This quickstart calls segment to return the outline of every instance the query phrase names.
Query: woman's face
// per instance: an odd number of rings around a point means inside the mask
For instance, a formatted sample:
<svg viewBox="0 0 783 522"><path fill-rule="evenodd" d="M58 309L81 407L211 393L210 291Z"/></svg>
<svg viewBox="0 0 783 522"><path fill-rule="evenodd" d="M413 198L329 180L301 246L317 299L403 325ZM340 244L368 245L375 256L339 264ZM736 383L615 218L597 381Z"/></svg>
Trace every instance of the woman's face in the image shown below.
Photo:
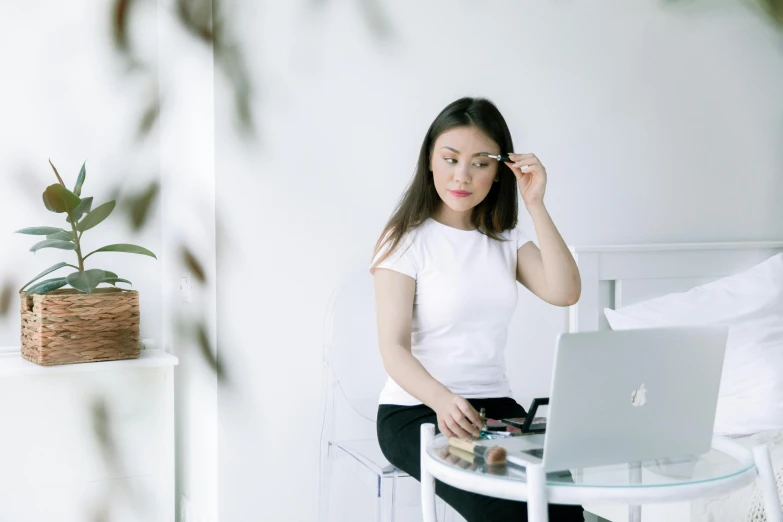
<svg viewBox="0 0 783 522"><path fill-rule="evenodd" d="M430 168L432 172L436 189L443 202L452 210L458 213L464 213L470 211L486 197L498 175L498 161L479 154L489 153L495 155L500 154L499 145L475 126L465 126L451 129L443 133L436 139L430 162Z"/></svg>

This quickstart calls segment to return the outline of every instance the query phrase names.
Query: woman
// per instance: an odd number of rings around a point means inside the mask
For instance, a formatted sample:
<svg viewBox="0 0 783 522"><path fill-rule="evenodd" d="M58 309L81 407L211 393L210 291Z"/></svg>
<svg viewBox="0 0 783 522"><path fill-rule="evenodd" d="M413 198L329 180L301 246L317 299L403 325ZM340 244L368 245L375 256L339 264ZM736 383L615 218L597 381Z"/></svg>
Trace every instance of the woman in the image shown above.
<svg viewBox="0 0 783 522"><path fill-rule="evenodd" d="M517 281L543 300L557 306L573 305L580 297L581 281L575 262L543 204L547 173L535 154L514 154L511 136L504 118L489 100L463 97L446 107L433 122L423 142L415 176L378 241L370 271L374 274L380 350L389 379L380 396L377 427L380 446L389 462L420 480L419 448L421 423L434 423L445 436L468 438L479 433L479 409L485 407L488 418L524 417L526 411L514 401L505 372L504 350L508 326L517 303ZM526 504L465 492L438 482L436 492L469 521L526 521ZM535 246L517 224L517 189L534 222L541 249ZM549 518L559 522L582 521L582 507L551 505ZM488 156L508 153L511 161L501 162Z"/></svg>

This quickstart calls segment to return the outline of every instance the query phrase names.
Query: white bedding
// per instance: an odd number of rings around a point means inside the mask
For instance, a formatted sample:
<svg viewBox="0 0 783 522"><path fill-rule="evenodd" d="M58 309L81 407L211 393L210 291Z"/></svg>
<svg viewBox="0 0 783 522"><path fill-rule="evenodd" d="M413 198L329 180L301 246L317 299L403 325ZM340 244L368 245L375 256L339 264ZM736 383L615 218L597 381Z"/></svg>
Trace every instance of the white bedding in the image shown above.
<svg viewBox="0 0 783 522"><path fill-rule="evenodd" d="M766 522L761 492L756 482L740 490L717 497L712 497L691 502L691 522ZM768 445L777 481L779 498L783 498L783 430L772 430L751 435L732 437L733 440L751 450L755 446L762 444Z"/></svg>
<svg viewBox="0 0 783 522"><path fill-rule="evenodd" d="M615 310L605 309L605 314L612 330L705 324L721 324L730 326L716 415L715 432L727 435L750 450L760 444L768 444L780 495L783 491L783 253L779 253L744 271L691 289L685 292L667 294ZM761 493L756 483L746 488L726 495L695 501L690 504L691 522L766 522Z"/></svg>

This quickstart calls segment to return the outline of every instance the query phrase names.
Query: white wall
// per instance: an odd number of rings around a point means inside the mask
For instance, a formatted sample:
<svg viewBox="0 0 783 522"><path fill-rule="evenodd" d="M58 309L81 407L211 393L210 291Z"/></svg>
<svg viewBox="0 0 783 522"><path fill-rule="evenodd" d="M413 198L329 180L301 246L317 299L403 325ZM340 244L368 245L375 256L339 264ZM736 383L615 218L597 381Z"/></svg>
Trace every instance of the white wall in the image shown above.
<svg viewBox="0 0 783 522"><path fill-rule="evenodd" d="M45 210L41 197L45 187L57 181L47 161L51 158L67 185L72 189L83 161L87 160L87 177L82 194L94 197L94 207L107 201L116 188L132 194L159 177L158 141L154 135L140 141L136 138L137 121L148 91L137 75L127 75L121 67L110 41L110 2L35 0L27 2L0 2L0 18L7 26L0 34L0 67L3 79L0 90L0 178L2 185L0 204L0 282L11 279L15 291L45 268L65 259L75 264L76 256L73 252L49 249L33 254L28 250L39 238L13 233L18 229L30 226L68 226L63 215L57 215ZM133 288L141 293L141 338L159 338L161 329L160 262L148 257L102 252L88 259L86 267L108 269L133 282ZM155 210L142 233L134 234L119 208L103 223L83 236L84 253L109 243L137 243L160 255L160 219ZM137 12L141 56L155 48L155 11L143 8ZM15 294L9 316L0 318L0 346L19 346L18 298ZM68 275L67 268L48 277Z"/></svg>
<svg viewBox="0 0 783 522"><path fill-rule="evenodd" d="M15 289L47 267L74 254L46 249L34 255L27 251L36 238L12 234L25 226L60 224L63 218L45 210L40 196L47 185L57 182L46 161L51 158L69 185L73 184L83 159L89 160L84 194L94 196L96 205L107 200L116 187L133 193L155 180L162 182L162 198L141 234L133 235L119 210L99 227L84 235L88 248L119 242L139 243L156 253L159 260L122 254L99 254L91 259L127 278L141 294L141 338L154 339L181 359L176 371L177 415L177 501L182 493L191 499L192 522L217 520L216 379L189 336L177 330L176 318L204 317L214 346L215 275L212 51L196 43L173 21L173 2L138 2L129 24L131 45L161 83L156 85L144 71L129 72L115 53L110 38L113 0L58 2L47 0L0 3L0 20L7 22L0 36L0 66L4 74L0 95L0 181L0 282L11 279ZM178 282L186 272L182 267L179 246L188 244L204 265L209 283L205 288L194 284L191 303L182 303ZM160 126L144 139L137 139L138 118L149 97L164 95ZM0 318L0 347L19 345L19 319L15 297L9 316Z"/></svg>
<svg viewBox="0 0 783 522"><path fill-rule="evenodd" d="M321 330L326 303L346 264L367 255L412 173L427 125L446 104L465 94L493 98L509 122L519 151L537 153L550 173L545 203L568 244L773 239L783 236L783 208L777 200L782 191L783 60L779 38L761 20L741 7L674 7L665 2L603 2L494 2L489 5L466 2L378 2L389 17L393 35L386 43L375 41L357 2L235 2L259 94L255 108L262 125L257 145L238 144L231 136L229 92L218 83L216 149L217 209L234 241L218 251L218 317L220 354L227 362L237 394L219 399L219 500L221 520L240 520L243 513L264 513L264 520L297 521L316 519ZM523 290L511 330L507 361L516 398L524 403L548 390L555 335L565 329L566 311L546 305Z"/></svg>
<svg viewBox="0 0 783 522"><path fill-rule="evenodd" d="M216 289L215 244L214 102L212 50L186 33L175 17L175 1L163 0L157 3L159 20L158 33L159 52L158 73L160 77L162 108L160 124L160 155L162 178L161 216L164 259L162 265L162 299L163 347L180 358L175 384L177 475L177 506L185 496L189 502L188 522L217 522L217 376L207 363L194 339L195 324L201 320L206 327L214 357ZM197 257L206 274L206 285L198 283L182 262L182 247L187 247ZM184 301L180 285L183 277L187 277L191 286L189 302Z"/></svg>

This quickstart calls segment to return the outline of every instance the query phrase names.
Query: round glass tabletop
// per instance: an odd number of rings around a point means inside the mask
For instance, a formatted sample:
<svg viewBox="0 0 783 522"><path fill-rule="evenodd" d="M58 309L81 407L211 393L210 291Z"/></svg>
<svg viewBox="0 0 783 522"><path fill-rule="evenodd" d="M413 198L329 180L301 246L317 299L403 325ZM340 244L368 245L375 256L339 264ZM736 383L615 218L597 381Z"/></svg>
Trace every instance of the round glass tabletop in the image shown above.
<svg viewBox="0 0 783 522"><path fill-rule="evenodd" d="M744 473L754 466L751 455L746 459L740 459L713 448L705 454L691 457L660 459L639 462L575 469L547 474L547 485L607 488L665 487L701 483L725 479ZM427 449L428 455L436 461L467 473L490 476L498 479L527 482L525 468L509 463L502 465L489 465L474 457L469 453L449 447L447 439L442 435L437 435ZM503 439L496 439L491 444L505 445Z"/></svg>

